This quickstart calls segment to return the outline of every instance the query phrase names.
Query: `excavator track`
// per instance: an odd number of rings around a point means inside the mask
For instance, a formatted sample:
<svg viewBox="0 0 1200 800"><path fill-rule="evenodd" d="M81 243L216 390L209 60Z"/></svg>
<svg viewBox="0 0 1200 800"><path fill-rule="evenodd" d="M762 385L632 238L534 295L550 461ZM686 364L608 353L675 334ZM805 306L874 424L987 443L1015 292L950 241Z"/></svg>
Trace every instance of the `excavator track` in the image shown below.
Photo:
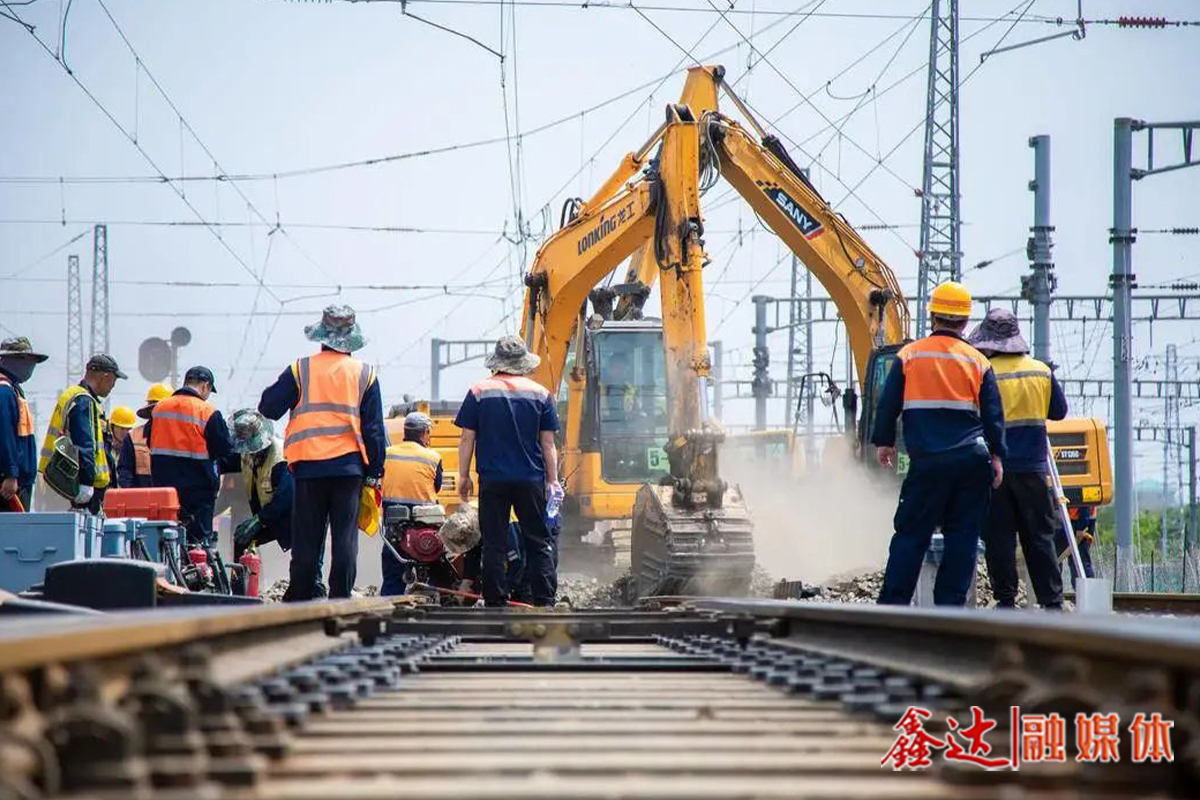
<svg viewBox="0 0 1200 800"><path fill-rule="evenodd" d="M680 507L672 504L672 487L645 484L639 491L634 508L631 540L633 585L639 598L654 595L744 595L748 590L755 560L753 542L753 524L739 488L728 488L721 507Z"/></svg>

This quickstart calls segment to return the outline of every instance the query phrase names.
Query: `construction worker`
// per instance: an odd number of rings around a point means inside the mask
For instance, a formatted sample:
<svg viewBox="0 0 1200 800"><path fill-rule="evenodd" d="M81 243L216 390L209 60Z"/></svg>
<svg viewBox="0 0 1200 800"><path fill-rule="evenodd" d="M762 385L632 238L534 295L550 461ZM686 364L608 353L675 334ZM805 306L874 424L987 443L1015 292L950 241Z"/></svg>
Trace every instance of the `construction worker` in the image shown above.
<svg viewBox="0 0 1200 800"><path fill-rule="evenodd" d="M991 488L1001 484L1005 451L1004 415L994 373L986 358L961 338L971 312L971 294L958 282L946 282L934 288L928 304L932 334L905 346L898 352L898 363L889 371L879 400L873 438L880 466L891 467L896 463L896 420L903 417L903 432L910 465L902 486L879 604L910 604L935 527L941 527L945 548L934 586L935 604L963 606L973 578L979 537L986 518Z"/></svg>
<svg viewBox="0 0 1200 800"><path fill-rule="evenodd" d="M1073 506L1068 509L1073 532L1076 538L1085 578L1095 578L1095 573L1090 553L1091 548L1095 541L1096 519L1093 506ZM1075 587L1079 576L1069 551L1070 545L1060 522L1056 531L1056 548L1059 560L1066 559L1070 567L1073 588Z"/></svg>
<svg viewBox="0 0 1200 800"><path fill-rule="evenodd" d="M37 475L37 452L33 416L21 385L30 379L37 364L47 361L48 356L34 352L30 341L24 337L13 337L0 342L0 512L30 511L33 486Z"/></svg>
<svg viewBox="0 0 1200 800"><path fill-rule="evenodd" d="M225 418L207 400L216 391L214 374L205 366L193 366L186 371L182 388L156 403L151 413L149 439L153 485L157 487L174 487L180 503L180 516L185 526L189 544L211 544L213 536L213 517L219 485L217 462L233 450Z"/></svg>
<svg viewBox="0 0 1200 800"><path fill-rule="evenodd" d="M510 595L506 566L510 514L514 509L520 526L526 558L527 581L534 605L553 606L557 590L556 544L546 524L547 501L556 494L562 496L558 480L555 436L559 423L553 395L546 388L526 376L537 368L541 358L528 352L520 337L502 336L484 364L494 375L475 384L466 395L454 424L460 428L458 491L463 502L467 502L474 488L470 473L472 459L476 457L479 479L479 517L481 534L483 595L487 606L504 606Z"/></svg>
<svg viewBox="0 0 1200 800"><path fill-rule="evenodd" d="M149 444L150 418L155 405L172 394L171 387L162 383L155 383L150 386L147 392L144 406L136 411L136 416L147 421L142 425L131 430L119 449L118 462L118 483L121 488L148 488L153 486L151 459Z"/></svg>
<svg viewBox="0 0 1200 800"><path fill-rule="evenodd" d="M272 422L253 409L240 409L231 416L232 453L220 462L221 473L240 473L243 479L252 516L238 525L233 536L235 562L251 544L263 545L275 540L283 551L291 550L292 540L292 510L294 482L283 454L282 442L275 437Z"/></svg>
<svg viewBox="0 0 1200 800"><path fill-rule="evenodd" d="M331 598L349 597L355 581L358 544L357 519L363 484L378 486L384 470L387 441L380 388L372 367L348 355L366 345L352 308L342 305L326 307L320 323L304 327L307 338L322 345L319 352L294 362L262 395L258 409L268 419L279 419L290 410L283 452L296 480L293 507L293 543L289 587L284 599L290 601L312 599L328 526L333 544L328 592Z"/></svg>
<svg viewBox="0 0 1200 800"><path fill-rule="evenodd" d="M441 455L430 447L432 422L428 415L421 412L412 412L405 417L402 442L387 448L382 488L384 509L393 505L413 506L437 503L437 495L442 486L443 470ZM382 577L381 595L400 595L405 593L404 567L385 546L382 552Z"/></svg>
<svg viewBox="0 0 1200 800"><path fill-rule="evenodd" d="M118 464L119 462L119 454L131 430L136 424L136 417L133 409L127 406L117 406L109 416L109 422L114 452L118 454Z"/></svg>
<svg viewBox="0 0 1200 800"><path fill-rule="evenodd" d="M114 461L107 421L101 402L110 394L117 380L127 378L111 355L97 353L88 360L82 380L62 392L56 404L42 446L38 467L39 473L45 474L58 439L66 435L74 447L78 465L78 494L69 499L71 509L85 510L94 515L101 513L104 492L112 482Z"/></svg>
<svg viewBox="0 0 1200 800"><path fill-rule="evenodd" d="M1007 452L1003 460L1003 483L992 492L984 538L990 580L998 607L1015 608L1018 589L1018 576L1015 551L1018 537L1038 603L1046 609L1061 609L1063 601L1062 577L1055 547L1055 533L1062 528L1058 499L1050 487L1046 419L1061 420L1068 414L1066 397L1048 365L1029 356L1030 348L1020 332L1018 321L1011 311L993 308L967 339L990 360L1004 408Z"/></svg>

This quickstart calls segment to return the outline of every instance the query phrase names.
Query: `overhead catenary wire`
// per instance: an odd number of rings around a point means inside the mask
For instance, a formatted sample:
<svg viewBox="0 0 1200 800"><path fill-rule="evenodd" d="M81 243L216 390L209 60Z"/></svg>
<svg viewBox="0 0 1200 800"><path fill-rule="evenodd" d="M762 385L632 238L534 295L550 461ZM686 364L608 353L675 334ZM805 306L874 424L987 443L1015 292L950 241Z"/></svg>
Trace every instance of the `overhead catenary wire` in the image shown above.
<svg viewBox="0 0 1200 800"><path fill-rule="evenodd" d="M66 66L34 30L28 30L29 34L48 56L53 59L120 133L129 141L156 173L165 178L165 174L158 164L146 150L116 118L113 114L80 79L77 74ZM261 283L261 279L239 254L222 238L216 228L206 224L207 228L224 250L230 254L241 268ZM186 197L179 186L167 183L202 224L207 222L206 218ZM0 0L7 9L20 19L7 0Z"/></svg>

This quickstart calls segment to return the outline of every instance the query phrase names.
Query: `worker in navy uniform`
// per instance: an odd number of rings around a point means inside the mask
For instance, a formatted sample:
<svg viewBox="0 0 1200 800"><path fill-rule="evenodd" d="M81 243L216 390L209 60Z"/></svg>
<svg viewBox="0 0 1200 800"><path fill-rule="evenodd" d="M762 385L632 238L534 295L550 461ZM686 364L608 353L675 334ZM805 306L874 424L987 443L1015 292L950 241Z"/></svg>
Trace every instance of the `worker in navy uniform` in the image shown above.
<svg viewBox="0 0 1200 800"><path fill-rule="evenodd" d="M888 373L880 397L872 440L880 466L891 467L896 463L897 419L902 416L904 440L911 463L902 486L879 604L909 605L935 528L941 527L944 549L933 592L935 604L964 606L973 579L980 535L985 522L992 488L1000 485L1006 451L1003 409L993 370L985 356L961 338L971 312L971 295L963 285L949 281L934 288L928 306L933 330L930 336L905 345Z"/></svg>
<svg viewBox="0 0 1200 800"><path fill-rule="evenodd" d="M285 551L290 550L292 541L292 508L294 481L282 453L282 443L274 437L273 423L253 409L240 409L231 416L232 453L220 460L220 472L225 473L239 473L243 479L252 516L238 525L234 533L234 558L235 562L252 544L261 545L274 541Z"/></svg>
<svg viewBox="0 0 1200 800"><path fill-rule="evenodd" d="M1076 538L1085 578L1095 578L1095 573L1090 552L1095 541L1096 519L1093 506L1073 506L1068 509L1073 532ZM1066 560L1070 567L1073 588L1079 577L1070 551L1070 545L1060 521L1056 529L1056 546L1059 560Z"/></svg>
<svg viewBox="0 0 1200 800"><path fill-rule="evenodd" d="M1010 310L991 309L984 320L967 340L990 359L1004 408L1006 448L1003 483L993 491L984 536L990 581L998 607L1015 608L1018 589L1018 576L1015 551L1018 538L1037 600L1044 609L1062 609L1063 600L1062 577L1055 546L1055 533L1063 528L1059 504L1050 480L1046 420L1062 420L1068 412L1066 396L1048 365L1029 356L1030 347L1021 334L1017 319Z"/></svg>
<svg viewBox="0 0 1200 800"><path fill-rule="evenodd" d="M37 475L37 449L33 416L21 385L30 379L37 364L47 361L48 356L34 352L30 341L24 337L15 337L0 342L0 512L15 510L14 502L19 502L21 510L29 512L33 488Z"/></svg>

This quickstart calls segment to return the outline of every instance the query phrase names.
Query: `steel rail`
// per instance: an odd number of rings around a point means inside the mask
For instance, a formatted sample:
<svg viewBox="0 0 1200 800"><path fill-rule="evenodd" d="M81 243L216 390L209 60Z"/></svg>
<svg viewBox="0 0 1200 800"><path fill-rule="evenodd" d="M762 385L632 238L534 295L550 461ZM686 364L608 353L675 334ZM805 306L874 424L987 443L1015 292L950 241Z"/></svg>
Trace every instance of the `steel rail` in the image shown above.
<svg viewBox="0 0 1200 800"><path fill-rule="evenodd" d="M25 669L52 664L64 664L130 655L167 647L192 644L316 623L318 627L326 620L392 612L394 602L377 598L343 600L228 608L205 607L122 612L103 615L74 615L0 618L0 672Z"/></svg>

